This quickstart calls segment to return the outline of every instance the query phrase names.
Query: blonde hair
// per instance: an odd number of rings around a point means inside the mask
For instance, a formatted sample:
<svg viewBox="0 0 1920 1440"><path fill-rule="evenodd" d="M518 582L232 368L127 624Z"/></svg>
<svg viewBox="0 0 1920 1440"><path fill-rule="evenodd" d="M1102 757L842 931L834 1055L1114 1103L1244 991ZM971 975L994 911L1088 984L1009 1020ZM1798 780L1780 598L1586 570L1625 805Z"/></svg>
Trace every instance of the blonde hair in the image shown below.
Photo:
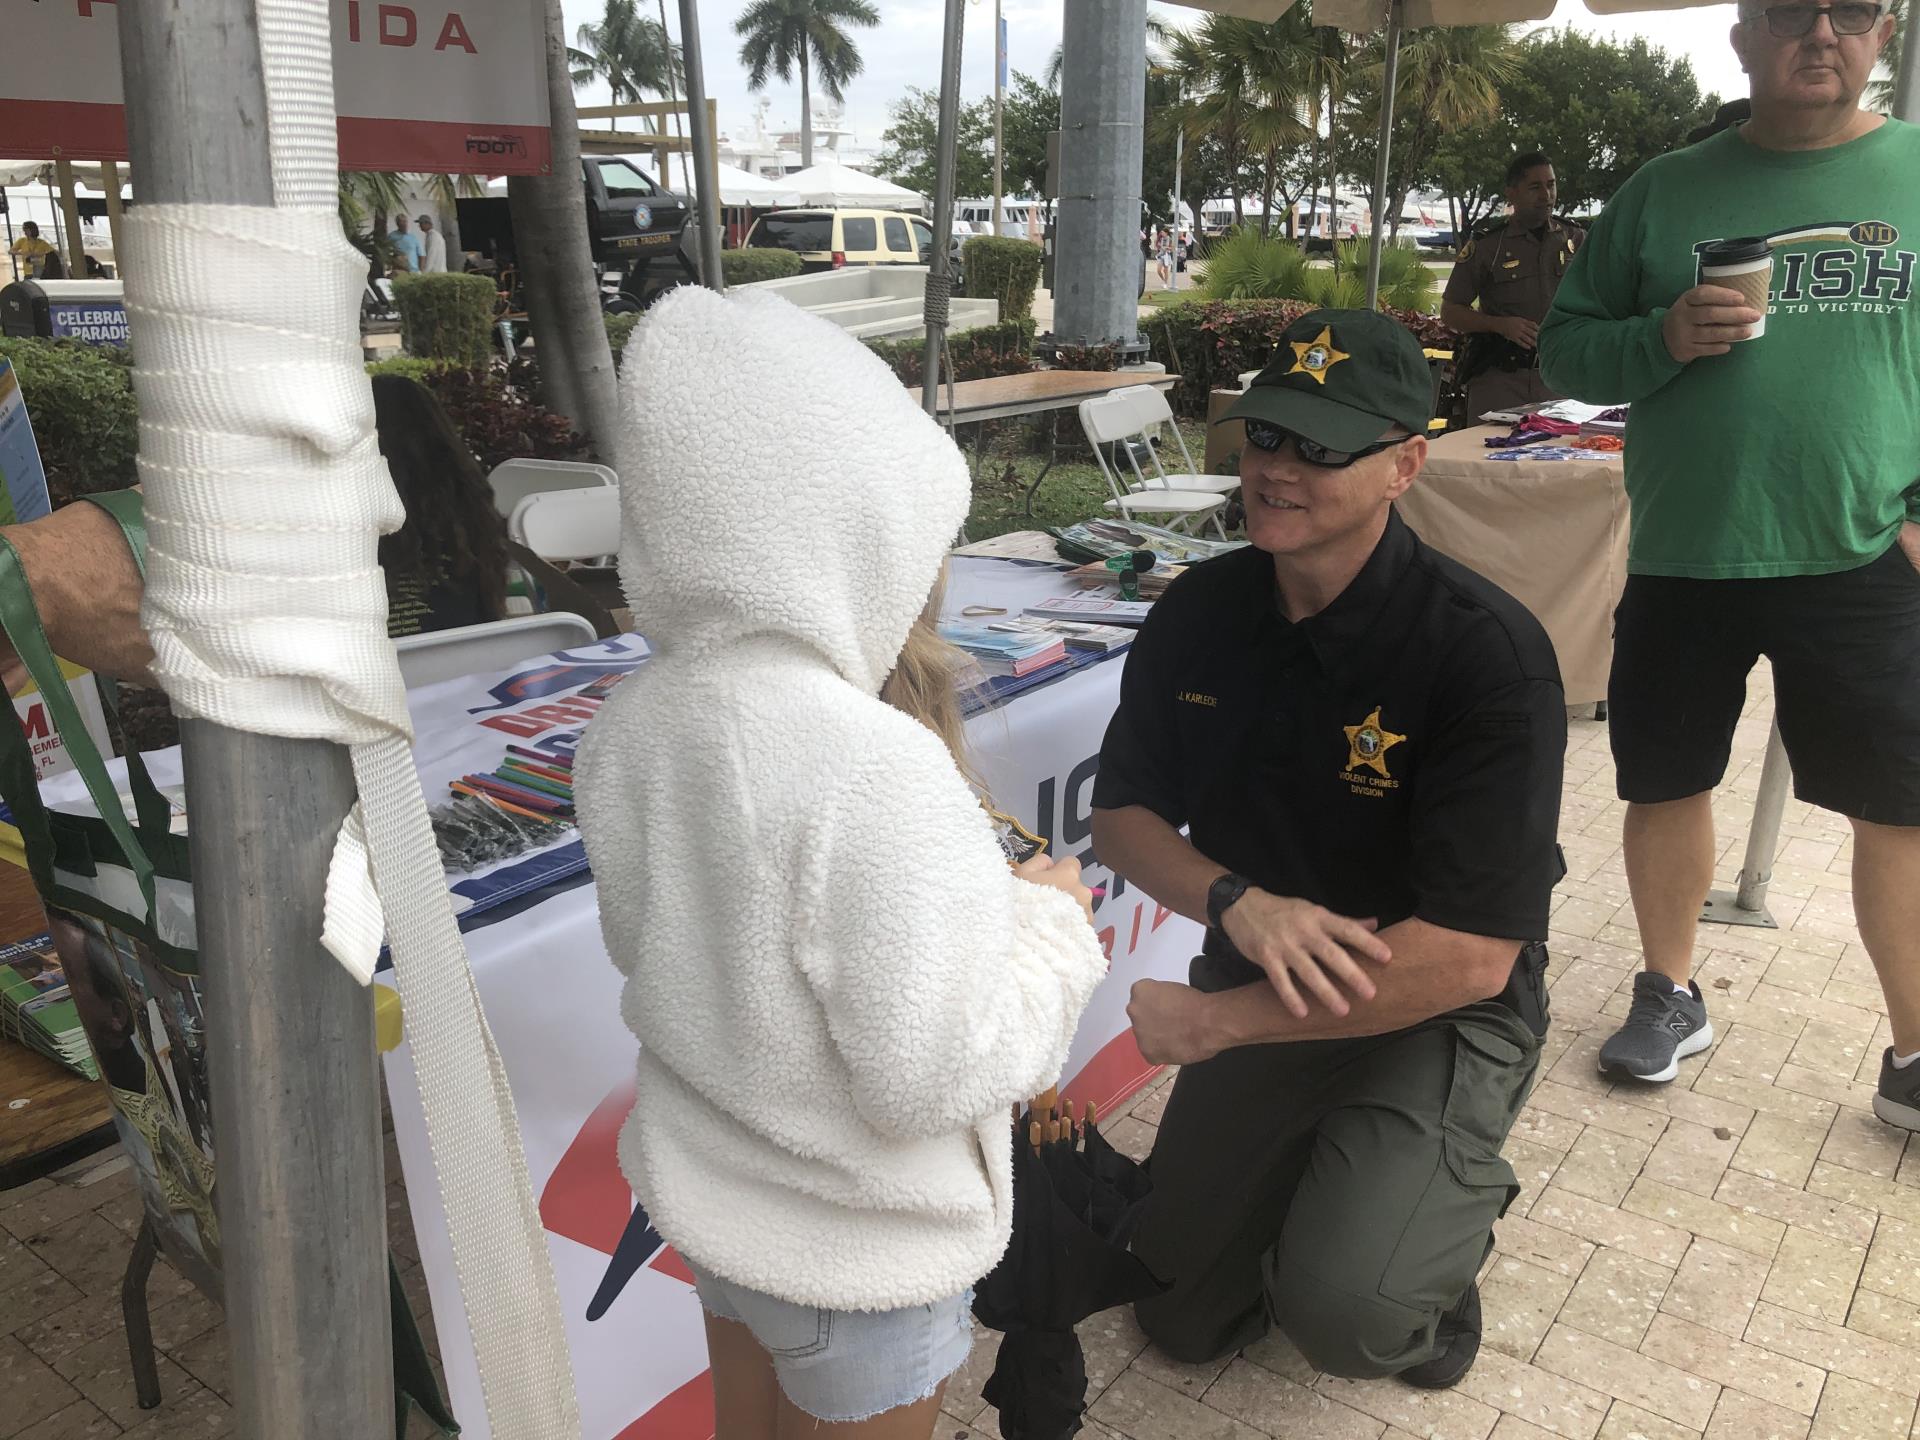
<svg viewBox="0 0 1920 1440"><path fill-rule="evenodd" d="M943 743L962 772L978 791L979 787L967 757L961 682L968 668L962 653L937 632L945 591L944 569L920 615L915 619L893 668L880 690L880 699L930 729Z"/></svg>

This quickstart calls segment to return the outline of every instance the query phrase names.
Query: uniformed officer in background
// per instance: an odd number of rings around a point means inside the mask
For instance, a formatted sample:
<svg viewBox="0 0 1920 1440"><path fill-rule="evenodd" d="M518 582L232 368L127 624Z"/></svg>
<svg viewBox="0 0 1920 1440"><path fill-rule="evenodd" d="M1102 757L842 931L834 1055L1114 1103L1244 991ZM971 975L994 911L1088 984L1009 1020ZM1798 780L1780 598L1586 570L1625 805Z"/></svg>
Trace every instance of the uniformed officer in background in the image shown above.
<svg viewBox="0 0 1920 1440"><path fill-rule="evenodd" d="M1158 600L1130 652L1094 791L1094 837L1099 858L1165 906L1210 925L1190 986L1140 981L1128 1010L1147 1059L1182 1064L1152 1152L1154 1195L1133 1249L1173 1288L1137 1308L1142 1327L1173 1358L1197 1363L1230 1353L1279 1325L1319 1371L1437 1388L1456 1384L1475 1360L1482 1328L1475 1279L1491 1245L1491 1227L1519 1188L1500 1150L1534 1076L1545 1026L1544 947L1552 892L1563 871L1555 841L1566 733L1564 696L1552 647L1534 616L1483 578L1425 547L1392 508L1425 462L1433 391L1420 345L1398 321L1374 312L1329 309L1301 317L1231 412L1247 429L1241 469L1250 546L1188 570Z"/></svg>
<svg viewBox="0 0 1920 1440"><path fill-rule="evenodd" d="M1507 169L1505 195L1513 213L1483 229L1462 247L1444 290L1441 321L1465 338L1459 363L1460 378L1467 388L1470 419L1486 412L1559 399L1541 380L1536 349L1539 324L1545 318L1572 256L1586 237L1583 229L1554 217L1556 178L1550 158L1533 151L1516 156Z"/></svg>

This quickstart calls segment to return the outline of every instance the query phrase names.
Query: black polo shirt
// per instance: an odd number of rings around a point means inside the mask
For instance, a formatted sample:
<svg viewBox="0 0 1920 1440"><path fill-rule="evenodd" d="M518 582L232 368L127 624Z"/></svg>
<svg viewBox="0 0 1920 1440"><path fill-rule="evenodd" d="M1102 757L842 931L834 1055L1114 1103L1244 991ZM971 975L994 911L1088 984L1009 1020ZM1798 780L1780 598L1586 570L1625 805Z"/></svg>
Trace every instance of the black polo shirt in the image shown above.
<svg viewBox="0 0 1920 1440"><path fill-rule="evenodd" d="M1281 614L1271 556L1250 547L1196 567L1178 579L1154 607L1127 659L1119 706L1105 736L1093 804L1102 810L1144 805L1175 826L1187 826L1198 851L1273 893L1305 899L1351 917L1377 917L1383 927L1413 917L1460 932L1526 941L1546 938L1552 888L1564 873L1556 838L1566 737L1564 694L1551 642L1530 612L1487 580L1426 546L1395 514L1360 575L1325 610L1295 624Z"/></svg>

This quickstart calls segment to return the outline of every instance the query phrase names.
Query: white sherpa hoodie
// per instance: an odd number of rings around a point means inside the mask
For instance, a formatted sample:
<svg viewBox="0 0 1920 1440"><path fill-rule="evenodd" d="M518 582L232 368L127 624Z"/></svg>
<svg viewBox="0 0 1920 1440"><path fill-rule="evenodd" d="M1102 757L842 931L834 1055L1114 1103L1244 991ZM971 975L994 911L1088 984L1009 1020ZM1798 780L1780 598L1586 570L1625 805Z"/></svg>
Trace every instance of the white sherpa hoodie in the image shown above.
<svg viewBox="0 0 1920 1440"><path fill-rule="evenodd" d="M620 1140L622 1168L661 1234L696 1263L733 1282L802 1304L877 1311L957 1294L997 1263L1010 1232L1010 1104L1051 1084L1105 962L1093 932L1070 897L1012 876L986 816L938 737L877 698L965 513L970 485L963 457L878 359L837 327L772 296L684 288L663 299L638 326L623 360L621 575L639 627L659 653L619 689L586 731L575 790L610 955L627 977L622 1012L641 1042L637 1102Z"/></svg>

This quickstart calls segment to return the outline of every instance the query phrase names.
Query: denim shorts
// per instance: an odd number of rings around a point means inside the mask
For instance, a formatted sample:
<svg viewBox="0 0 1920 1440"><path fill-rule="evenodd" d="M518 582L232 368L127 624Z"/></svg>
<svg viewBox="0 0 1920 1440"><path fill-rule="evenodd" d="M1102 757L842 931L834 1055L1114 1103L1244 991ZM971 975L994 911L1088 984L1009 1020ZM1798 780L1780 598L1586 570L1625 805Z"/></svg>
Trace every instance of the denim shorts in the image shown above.
<svg viewBox="0 0 1920 1440"><path fill-rule="evenodd" d="M833 1310L787 1302L729 1282L689 1263L703 1309L716 1318L743 1324L770 1356L780 1387L790 1402L813 1418L827 1422L857 1422L926 1398L967 1360L974 1341L970 1317L973 1290L937 1302L882 1312Z"/></svg>

